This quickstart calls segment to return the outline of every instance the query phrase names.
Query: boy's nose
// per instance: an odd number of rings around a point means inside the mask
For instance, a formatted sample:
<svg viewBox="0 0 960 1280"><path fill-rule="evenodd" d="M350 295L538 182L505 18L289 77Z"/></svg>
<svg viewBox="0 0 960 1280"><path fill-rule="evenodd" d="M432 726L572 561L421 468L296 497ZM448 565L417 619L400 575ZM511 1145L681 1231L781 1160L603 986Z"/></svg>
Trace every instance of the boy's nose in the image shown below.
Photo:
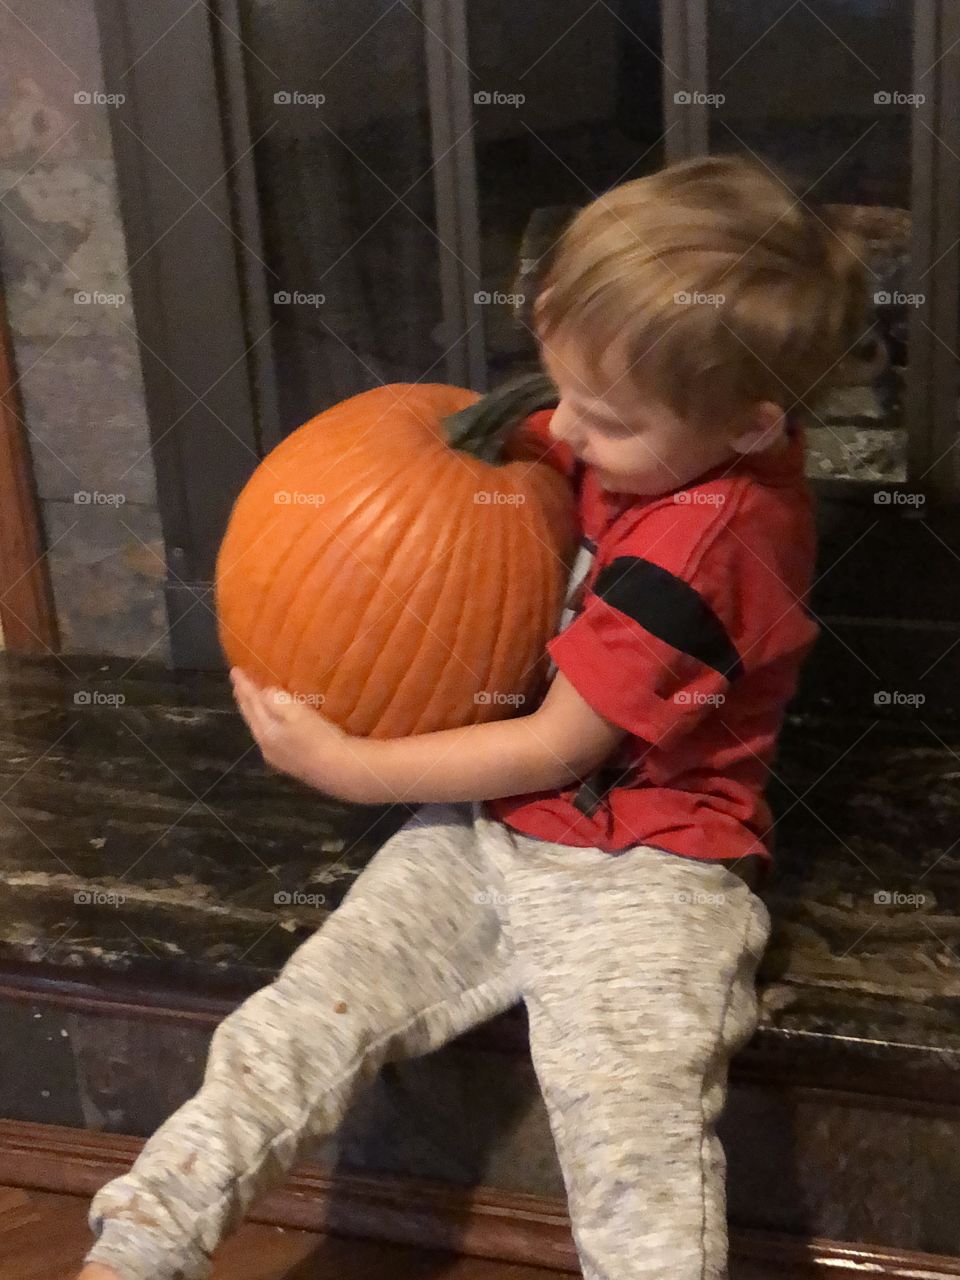
<svg viewBox="0 0 960 1280"><path fill-rule="evenodd" d="M567 444L576 451L580 448L579 432L576 427L576 421L574 417L561 401L551 416L549 423L549 430L554 439L559 442Z"/></svg>

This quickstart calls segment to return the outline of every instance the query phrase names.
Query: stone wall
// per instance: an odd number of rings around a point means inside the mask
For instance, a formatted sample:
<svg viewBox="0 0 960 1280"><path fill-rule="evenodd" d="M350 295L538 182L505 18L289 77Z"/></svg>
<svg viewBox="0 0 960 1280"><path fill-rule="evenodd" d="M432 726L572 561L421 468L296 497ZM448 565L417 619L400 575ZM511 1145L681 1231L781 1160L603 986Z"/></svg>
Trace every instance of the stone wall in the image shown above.
<svg viewBox="0 0 960 1280"><path fill-rule="evenodd" d="M0 81L0 261L19 384L64 652L109 654L169 661L163 593L165 564L154 473L109 130L110 103L103 78L93 0L11 0L0 8L0 47L4 48L7 76Z"/></svg>

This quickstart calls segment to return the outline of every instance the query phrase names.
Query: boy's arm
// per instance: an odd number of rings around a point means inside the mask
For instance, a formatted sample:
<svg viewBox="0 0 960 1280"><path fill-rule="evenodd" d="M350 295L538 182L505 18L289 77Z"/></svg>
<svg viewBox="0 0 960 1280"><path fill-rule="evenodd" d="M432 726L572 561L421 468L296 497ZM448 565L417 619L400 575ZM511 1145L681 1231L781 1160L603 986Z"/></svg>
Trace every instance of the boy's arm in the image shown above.
<svg viewBox="0 0 960 1280"><path fill-rule="evenodd" d="M358 803L425 802L482 800L537 791L559 789L587 775L611 755L625 735L625 730L598 715L558 670L540 707L533 713L511 719L394 739L349 738L345 745L349 763L336 795ZM315 783L320 789L329 790L330 778L318 775Z"/></svg>

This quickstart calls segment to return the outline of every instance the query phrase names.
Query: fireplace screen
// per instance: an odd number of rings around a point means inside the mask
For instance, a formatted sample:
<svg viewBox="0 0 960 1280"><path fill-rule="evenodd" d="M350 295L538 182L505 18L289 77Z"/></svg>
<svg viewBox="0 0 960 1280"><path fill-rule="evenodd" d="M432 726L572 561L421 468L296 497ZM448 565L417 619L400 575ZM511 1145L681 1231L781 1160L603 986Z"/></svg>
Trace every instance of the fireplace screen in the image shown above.
<svg viewBox="0 0 960 1280"><path fill-rule="evenodd" d="M528 310L551 245L572 213L605 190L685 156L738 151L784 169L811 210L827 205L858 231L869 270L868 325L845 365L845 379L808 424L808 471L816 490L870 520L882 502L909 516L956 507L957 363L960 217L960 8L943 0L756 0L683 0L658 6L646 0L526 0L522 10L498 0L288 0L154 0L97 0L108 88L126 96L112 123L151 418L157 422L157 483L170 500L165 532L180 578L206 589L231 503L258 458L306 419L351 394L388 381L436 381L485 389L538 360ZM183 388L210 387L198 403Z"/></svg>
<svg viewBox="0 0 960 1280"><path fill-rule="evenodd" d="M552 239L577 208L616 183L637 177L684 153L741 151L784 168L811 209L827 203L863 238L869 272L869 324L840 385L809 425L809 473L814 479L925 486L931 408L908 394L911 334L936 342L914 248L915 148L919 112L934 71L917 65L911 0L812 6L771 0L748 6L725 0L691 6L699 21L680 30L641 0L589 8L563 0L530 0L521 22L498 0L439 5L361 0L346 8L322 4L278 6L247 0L237 13L245 87L271 312L280 435L320 408L378 381L415 379L463 381L480 388L536 361L528 307Z"/></svg>

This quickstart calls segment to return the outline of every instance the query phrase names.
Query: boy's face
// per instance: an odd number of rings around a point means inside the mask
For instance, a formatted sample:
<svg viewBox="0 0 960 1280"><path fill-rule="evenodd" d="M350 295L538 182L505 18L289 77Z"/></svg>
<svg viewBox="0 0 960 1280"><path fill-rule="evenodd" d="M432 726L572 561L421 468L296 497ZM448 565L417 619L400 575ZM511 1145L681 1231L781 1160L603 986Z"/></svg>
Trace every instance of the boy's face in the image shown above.
<svg viewBox="0 0 960 1280"><path fill-rule="evenodd" d="M565 443L595 471L602 488L611 491L656 496L686 485L711 468L739 456L729 434L695 429L679 418L662 402L638 395L626 373L626 361L612 348L604 362L607 379L603 387L591 387L575 344L555 337L540 344L544 368L560 390L561 400L551 418L550 431L555 439ZM770 433L762 443L771 444Z"/></svg>

